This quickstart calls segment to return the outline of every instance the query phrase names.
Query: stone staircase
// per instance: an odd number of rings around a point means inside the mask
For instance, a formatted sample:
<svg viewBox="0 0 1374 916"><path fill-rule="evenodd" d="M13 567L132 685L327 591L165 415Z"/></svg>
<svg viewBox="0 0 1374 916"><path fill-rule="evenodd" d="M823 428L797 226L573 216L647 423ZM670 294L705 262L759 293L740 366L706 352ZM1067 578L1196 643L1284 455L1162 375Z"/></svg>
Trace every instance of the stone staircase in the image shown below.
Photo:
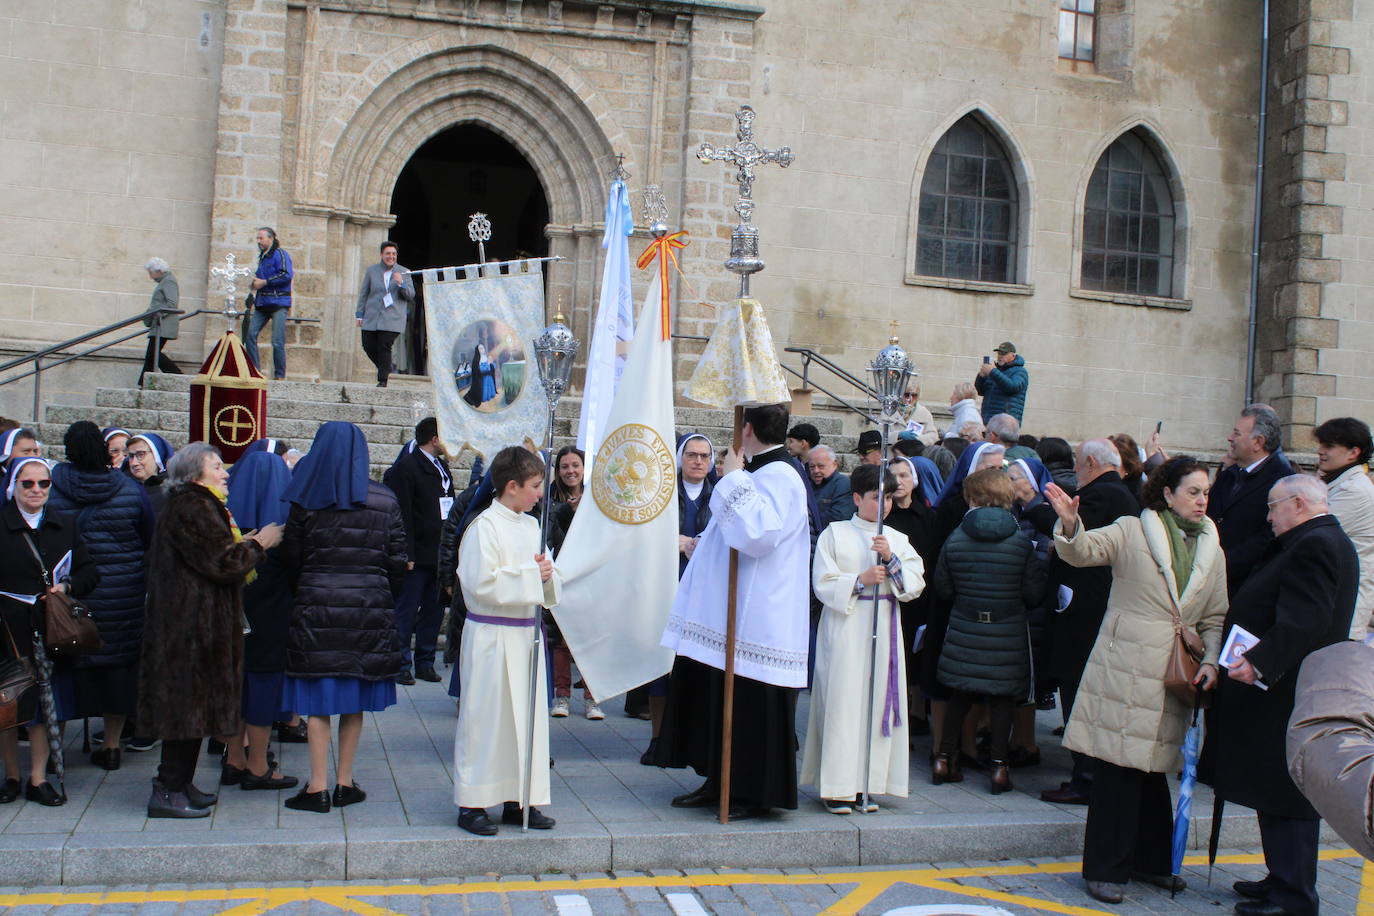
<svg viewBox="0 0 1374 916"><path fill-rule="evenodd" d="M270 437L282 439L303 452L307 451L319 425L327 421L345 421L357 424L368 439L372 476L378 479L394 460L401 446L412 438L415 423L432 413L432 393L427 379L401 377L384 390L365 383L274 381L269 389L267 431ZM41 440L49 444L49 457L60 458L62 437L69 424L87 418L102 427L118 426L133 432L156 432L178 448L186 443L189 429L189 376L153 374L147 377L147 388L96 388L93 405L47 405L38 430ZM678 430L705 433L718 449L730 442L733 424L731 411L681 406L675 410ZM815 424L823 440L843 455L853 452L856 436L846 433L841 418L832 414L796 418ZM575 442L581 396L562 398L555 415L555 449ZM469 469L474 455L466 451L454 465L459 472Z"/></svg>

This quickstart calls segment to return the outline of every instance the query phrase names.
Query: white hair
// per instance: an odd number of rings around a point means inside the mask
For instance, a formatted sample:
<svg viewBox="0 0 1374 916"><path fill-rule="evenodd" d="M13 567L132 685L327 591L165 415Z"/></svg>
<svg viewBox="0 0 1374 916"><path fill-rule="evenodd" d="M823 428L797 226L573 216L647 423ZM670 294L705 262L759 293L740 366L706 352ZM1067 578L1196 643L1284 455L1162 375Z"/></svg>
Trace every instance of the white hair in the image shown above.
<svg viewBox="0 0 1374 916"><path fill-rule="evenodd" d="M1091 459L1100 465L1119 468L1123 465L1119 452L1113 443L1104 439L1093 439L1082 442L1081 449L1083 459Z"/></svg>
<svg viewBox="0 0 1374 916"><path fill-rule="evenodd" d="M1018 441L1020 433L1020 424L1013 415L1003 413L992 416L987 422L986 427L1000 442L1014 446Z"/></svg>
<svg viewBox="0 0 1374 916"><path fill-rule="evenodd" d="M206 459L212 456L219 456L221 452L215 447L205 442L192 442L174 454L167 466L167 482L169 486L183 485L198 480L203 471Z"/></svg>
<svg viewBox="0 0 1374 916"><path fill-rule="evenodd" d="M170 266L167 261L159 257L152 257L146 262L144 266L147 271L159 273L165 273L170 270Z"/></svg>
<svg viewBox="0 0 1374 916"><path fill-rule="evenodd" d="M1321 479L1313 475L1297 473L1280 479L1270 491L1281 489L1284 496L1294 496L1299 497L1307 504L1324 509L1328 507L1328 487Z"/></svg>
<svg viewBox="0 0 1374 916"><path fill-rule="evenodd" d="M819 444L810 449L809 457L813 457L820 453L824 453L831 461L835 461L837 457L833 448L827 445Z"/></svg>

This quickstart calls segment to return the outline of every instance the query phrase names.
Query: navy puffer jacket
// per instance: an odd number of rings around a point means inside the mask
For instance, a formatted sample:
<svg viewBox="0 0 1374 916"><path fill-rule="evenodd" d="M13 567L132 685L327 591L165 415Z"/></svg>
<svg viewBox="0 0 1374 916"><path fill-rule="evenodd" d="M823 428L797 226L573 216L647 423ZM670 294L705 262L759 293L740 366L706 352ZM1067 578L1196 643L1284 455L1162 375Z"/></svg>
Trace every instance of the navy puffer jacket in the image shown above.
<svg viewBox="0 0 1374 916"><path fill-rule="evenodd" d="M1011 415L1020 423L1022 421L1029 382L1029 375L1022 357L1018 354L1008 366L994 369L986 376L976 376L975 388L983 397L981 412L985 423L993 416L1004 413Z"/></svg>
<svg viewBox="0 0 1374 916"><path fill-rule="evenodd" d="M65 462L52 469L53 484L48 509L72 516L99 574L99 585L83 599L96 622L103 644L101 651L78 659L79 667L119 667L138 663L142 641L146 592L144 554L152 539L154 514L143 486L126 474L110 469L84 472Z"/></svg>
<svg viewBox="0 0 1374 916"><path fill-rule="evenodd" d="M1044 563L1036 557L1031 541L1022 533L1014 516L1006 508L982 507L969 512L945 544L937 564L934 583L939 594L952 602L948 627L937 671L940 682L952 689L977 694L1023 698L1029 693L1031 666L1026 612L1043 598L1045 579Z"/></svg>

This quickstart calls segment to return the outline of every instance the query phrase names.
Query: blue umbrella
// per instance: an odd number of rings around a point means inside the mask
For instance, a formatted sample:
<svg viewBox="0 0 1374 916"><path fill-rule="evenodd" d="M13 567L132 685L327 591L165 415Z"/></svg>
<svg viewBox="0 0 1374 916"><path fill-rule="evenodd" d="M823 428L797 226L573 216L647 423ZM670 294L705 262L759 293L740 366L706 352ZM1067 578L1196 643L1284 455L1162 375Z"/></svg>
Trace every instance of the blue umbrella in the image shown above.
<svg viewBox="0 0 1374 916"><path fill-rule="evenodd" d="M1188 841L1192 802L1197 776L1197 766L1201 741L1201 727L1199 717L1201 701L1200 688L1192 712L1192 720L1182 747L1184 761L1182 771L1172 839L1172 874L1176 877L1180 875ZM1171 899L1176 892L1176 888L1171 891Z"/></svg>

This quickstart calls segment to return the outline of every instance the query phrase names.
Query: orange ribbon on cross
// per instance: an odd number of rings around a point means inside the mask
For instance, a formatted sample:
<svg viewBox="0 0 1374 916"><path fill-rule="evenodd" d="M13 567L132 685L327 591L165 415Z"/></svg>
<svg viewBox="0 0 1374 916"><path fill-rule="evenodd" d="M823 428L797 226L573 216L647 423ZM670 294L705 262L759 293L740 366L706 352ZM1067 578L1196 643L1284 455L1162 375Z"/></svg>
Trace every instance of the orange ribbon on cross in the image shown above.
<svg viewBox="0 0 1374 916"><path fill-rule="evenodd" d="M669 262L681 274L681 269L676 257L675 250L685 248L688 243L684 238L689 234L684 230L654 239L638 258L636 264L638 269L645 269L658 257L660 282L661 306L661 327L662 339L667 340L670 335L670 309Z"/></svg>

